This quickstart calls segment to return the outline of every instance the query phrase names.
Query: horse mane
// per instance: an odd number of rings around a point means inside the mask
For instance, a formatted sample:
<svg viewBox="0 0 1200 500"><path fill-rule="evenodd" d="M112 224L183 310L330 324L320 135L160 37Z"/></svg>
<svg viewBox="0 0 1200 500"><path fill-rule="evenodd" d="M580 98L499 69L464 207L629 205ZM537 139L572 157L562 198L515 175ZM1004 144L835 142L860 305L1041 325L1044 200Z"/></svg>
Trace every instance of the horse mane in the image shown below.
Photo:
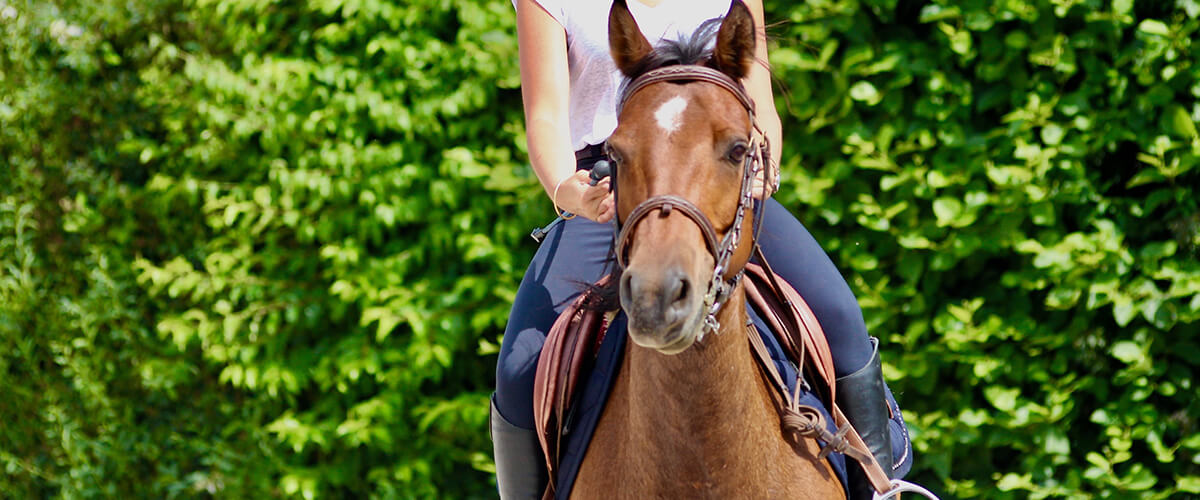
<svg viewBox="0 0 1200 500"><path fill-rule="evenodd" d="M707 65L712 58L712 44L720 27L723 17L706 20L690 35L681 35L678 39L661 41L652 51L636 64L623 81L622 87L645 73L662 67L678 65ZM608 259L610 263L612 277L604 287L591 283L579 283L588 297L583 305L584 310L601 311L615 310L620 308L620 283L622 271L616 264L614 241L610 243Z"/></svg>
<svg viewBox="0 0 1200 500"><path fill-rule="evenodd" d="M615 254L615 246L616 234L614 233L609 245L608 253L605 259L610 270L611 279L603 286L593 283L579 281L575 283L586 297L581 308L586 311L600 311L605 312L620 309L620 282L623 272L617 261Z"/></svg>

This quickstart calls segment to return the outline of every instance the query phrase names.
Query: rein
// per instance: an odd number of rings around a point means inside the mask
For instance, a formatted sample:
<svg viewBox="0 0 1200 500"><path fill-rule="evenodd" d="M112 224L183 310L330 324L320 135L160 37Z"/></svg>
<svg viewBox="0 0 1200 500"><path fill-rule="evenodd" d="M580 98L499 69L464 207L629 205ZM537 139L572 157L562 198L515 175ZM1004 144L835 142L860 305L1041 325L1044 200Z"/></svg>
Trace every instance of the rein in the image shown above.
<svg viewBox="0 0 1200 500"><path fill-rule="evenodd" d="M747 207L752 205L753 180L769 161L769 150L765 135L757 125L753 101L740 83L718 70L698 65L675 65L652 70L635 79L623 89L617 106L618 116L628 100L640 90L656 83L694 81L714 84L728 91L737 98L749 114L752 127L749 149L743 162L743 173L738 204L731 227L719 243L716 236L717 232L709 218L692 202L676 195L659 195L648 198L635 207L623 225L618 216L615 252L620 267L624 270L633 229L640 221L654 212L659 212L659 217L667 217L677 209L699 227L705 239L706 246L715 263L711 279L704 297L705 321L698 340L702 340L707 333L720 331L720 324L715 316L743 276L743 269L728 277L730 261L737 248ZM772 191L777 189L779 176L777 171L770 173Z"/></svg>

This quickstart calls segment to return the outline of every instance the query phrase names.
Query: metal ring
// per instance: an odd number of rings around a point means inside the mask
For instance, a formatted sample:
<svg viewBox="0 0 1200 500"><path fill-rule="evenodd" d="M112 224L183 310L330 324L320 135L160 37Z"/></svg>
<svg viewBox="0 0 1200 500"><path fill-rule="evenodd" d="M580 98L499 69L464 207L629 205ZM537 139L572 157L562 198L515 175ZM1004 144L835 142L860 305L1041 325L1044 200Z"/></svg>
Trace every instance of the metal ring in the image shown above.
<svg viewBox="0 0 1200 500"><path fill-rule="evenodd" d="M932 500L941 500L937 496L925 488L913 483L899 479L893 479L891 482L892 488L886 492L882 493L877 492L873 494L872 500L887 500L893 498L902 493L916 493Z"/></svg>

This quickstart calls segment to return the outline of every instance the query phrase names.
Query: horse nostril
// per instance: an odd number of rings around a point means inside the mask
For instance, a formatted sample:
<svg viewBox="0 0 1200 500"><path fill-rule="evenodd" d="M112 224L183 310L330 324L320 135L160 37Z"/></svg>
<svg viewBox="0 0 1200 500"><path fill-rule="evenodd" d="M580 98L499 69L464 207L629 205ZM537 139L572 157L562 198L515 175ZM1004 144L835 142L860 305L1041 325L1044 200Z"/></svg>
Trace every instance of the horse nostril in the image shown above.
<svg viewBox="0 0 1200 500"><path fill-rule="evenodd" d="M667 273L667 279L670 284L669 293L664 294L664 298L669 297L670 299L667 305L673 308L680 308L685 307L691 292L690 280L686 273L679 269L675 269Z"/></svg>
<svg viewBox="0 0 1200 500"><path fill-rule="evenodd" d="M631 280L632 282L632 274L626 273L621 276L619 293L621 298L624 300L628 300L633 298Z"/></svg>
<svg viewBox="0 0 1200 500"><path fill-rule="evenodd" d="M663 317L668 324L676 324L686 319L691 305L690 296L692 287L690 281L685 274L681 273L674 274L670 291L664 298L671 297L664 302Z"/></svg>
<svg viewBox="0 0 1200 500"><path fill-rule="evenodd" d="M673 302L678 303L687 300L689 293L690 289L690 285L689 281L685 278L680 281L679 288L679 292Z"/></svg>

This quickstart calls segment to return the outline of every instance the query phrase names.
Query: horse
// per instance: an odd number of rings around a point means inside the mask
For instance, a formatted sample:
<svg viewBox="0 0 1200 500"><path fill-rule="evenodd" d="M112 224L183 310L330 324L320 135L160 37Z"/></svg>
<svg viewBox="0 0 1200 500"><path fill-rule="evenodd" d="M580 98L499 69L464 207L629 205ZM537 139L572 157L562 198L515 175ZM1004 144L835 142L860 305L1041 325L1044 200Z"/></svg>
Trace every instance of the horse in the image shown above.
<svg viewBox="0 0 1200 500"><path fill-rule="evenodd" d="M845 498L844 489L814 439L788 440L782 433L777 400L763 375L758 372L747 336L746 294L739 277L752 252L754 215L748 156L761 153L750 101L740 83L754 62L755 26L748 7L736 0L716 31L715 44L706 60L673 60L657 56L622 0L615 0L609 15L609 45L618 69L628 78L619 110L618 126L606 144L613 163L619 231L614 248L620 267L617 296L626 315L628 339L621 366L570 493L573 498Z"/></svg>

